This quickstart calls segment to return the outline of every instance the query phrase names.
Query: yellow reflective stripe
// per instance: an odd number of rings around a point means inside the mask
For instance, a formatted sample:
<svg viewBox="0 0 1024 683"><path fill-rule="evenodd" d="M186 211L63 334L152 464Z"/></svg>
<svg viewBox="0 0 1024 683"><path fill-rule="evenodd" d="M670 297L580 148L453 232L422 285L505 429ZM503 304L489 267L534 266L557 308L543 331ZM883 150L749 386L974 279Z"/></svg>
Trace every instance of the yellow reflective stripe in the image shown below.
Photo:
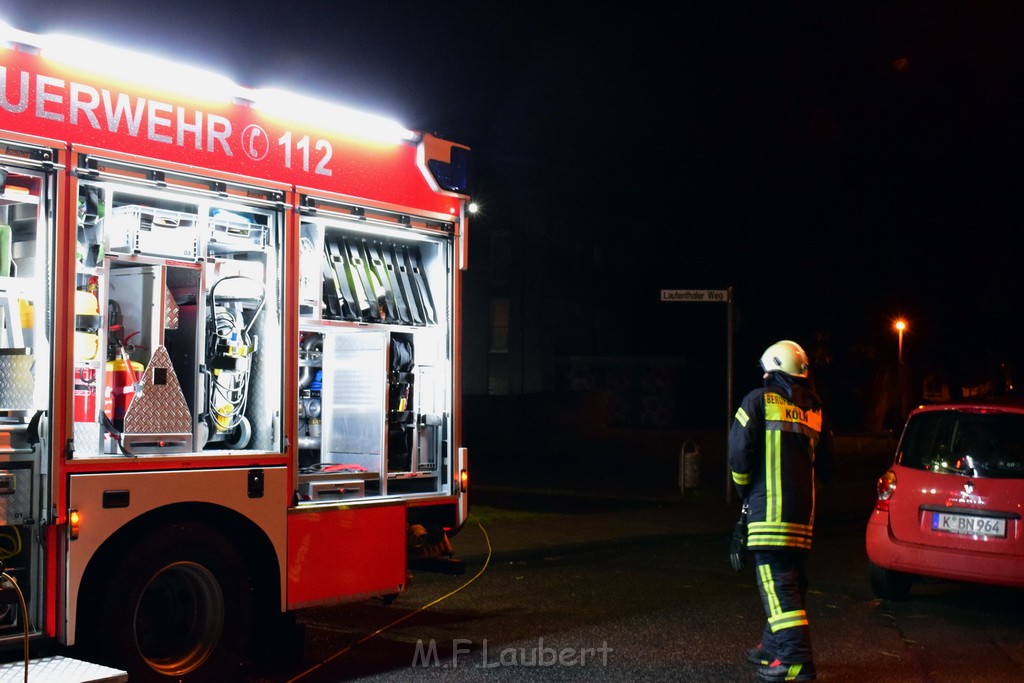
<svg viewBox="0 0 1024 683"><path fill-rule="evenodd" d="M777 533L800 534L805 534L810 535L812 532L812 525L804 523L786 522L770 522L759 521L750 523L750 529L755 530Z"/></svg>
<svg viewBox="0 0 1024 683"><path fill-rule="evenodd" d="M795 423L775 421L766 422L766 428L775 429L782 431L802 434L812 441L812 447L819 434L807 425L799 423Z"/></svg>
<svg viewBox="0 0 1024 683"><path fill-rule="evenodd" d="M770 425L774 428L785 429L789 431L796 431L803 427L815 433L820 433L822 424L822 415L821 410L808 410L802 409L778 394L767 392L764 396L766 423L778 422L782 424Z"/></svg>
<svg viewBox="0 0 1024 683"><path fill-rule="evenodd" d="M731 475L734 483L740 485L748 485L751 480L751 474L745 473L732 472Z"/></svg>
<svg viewBox="0 0 1024 683"><path fill-rule="evenodd" d="M781 519L782 501L781 496L782 492L781 469L781 433L777 430L765 430L765 469L766 491L766 521L777 521Z"/></svg>
<svg viewBox="0 0 1024 683"><path fill-rule="evenodd" d="M763 588L768 605L770 614L774 615L781 613L781 604L775 590L774 580L771 573L769 565L758 565L757 568L760 582Z"/></svg>
<svg viewBox="0 0 1024 683"><path fill-rule="evenodd" d="M768 622L772 632L776 633L780 630L802 626L806 626L809 624L805 610L793 610L788 612L774 613L769 617Z"/></svg>
<svg viewBox="0 0 1024 683"><path fill-rule="evenodd" d="M737 411L735 415L735 419L739 422L742 427L746 427L747 424L750 418L744 409L741 406Z"/></svg>
<svg viewBox="0 0 1024 683"><path fill-rule="evenodd" d="M748 544L752 547L773 547L788 548L804 550L810 550L812 546L811 539L784 535L769 535L748 533Z"/></svg>
<svg viewBox="0 0 1024 683"><path fill-rule="evenodd" d="M766 546L810 549L812 541L812 525L788 523L775 523L755 521L749 523L748 536L748 542L751 547Z"/></svg>

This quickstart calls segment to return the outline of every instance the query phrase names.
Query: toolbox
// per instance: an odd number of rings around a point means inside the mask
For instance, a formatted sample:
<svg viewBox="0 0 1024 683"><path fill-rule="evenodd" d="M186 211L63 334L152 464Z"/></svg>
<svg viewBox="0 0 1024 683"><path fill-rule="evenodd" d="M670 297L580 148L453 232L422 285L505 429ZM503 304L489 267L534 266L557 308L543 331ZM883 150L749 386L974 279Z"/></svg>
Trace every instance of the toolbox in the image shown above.
<svg viewBox="0 0 1024 683"><path fill-rule="evenodd" d="M108 250L119 253L155 255L193 261L199 259L197 215L136 205L124 205L115 208L102 219L101 229L107 240Z"/></svg>
<svg viewBox="0 0 1024 683"><path fill-rule="evenodd" d="M210 229L208 237L208 249L211 254L227 252L250 251L263 251L267 243L267 232L264 226L250 221L239 215L222 211L214 214L210 221Z"/></svg>

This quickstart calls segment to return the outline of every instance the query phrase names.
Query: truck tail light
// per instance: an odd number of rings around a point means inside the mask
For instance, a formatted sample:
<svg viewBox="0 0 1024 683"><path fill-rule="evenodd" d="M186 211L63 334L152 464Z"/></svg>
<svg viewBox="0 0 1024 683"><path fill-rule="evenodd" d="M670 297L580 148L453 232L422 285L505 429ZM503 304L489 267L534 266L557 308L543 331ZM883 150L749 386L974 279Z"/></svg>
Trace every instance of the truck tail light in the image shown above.
<svg viewBox="0 0 1024 683"><path fill-rule="evenodd" d="M461 469L459 477L460 489L462 493L466 493L468 489L469 474L467 469Z"/></svg>
<svg viewBox="0 0 1024 683"><path fill-rule="evenodd" d="M71 509L69 515L69 527L70 539L74 540L78 538L80 529L80 517L79 512L75 509Z"/></svg>

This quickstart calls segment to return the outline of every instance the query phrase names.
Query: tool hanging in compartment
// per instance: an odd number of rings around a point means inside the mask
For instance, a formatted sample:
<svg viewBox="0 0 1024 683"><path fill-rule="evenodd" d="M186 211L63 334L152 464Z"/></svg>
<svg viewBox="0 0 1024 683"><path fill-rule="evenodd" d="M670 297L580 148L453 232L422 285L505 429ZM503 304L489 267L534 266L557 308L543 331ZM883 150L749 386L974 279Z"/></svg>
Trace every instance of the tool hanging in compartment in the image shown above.
<svg viewBox="0 0 1024 683"><path fill-rule="evenodd" d="M330 254L330 249L326 245L323 253L322 280L322 295L325 306L324 311L324 316L331 319L350 319L352 315L348 305L347 294L343 289Z"/></svg>
<svg viewBox="0 0 1024 683"><path fill-rule="evenodd" d="M390 257L396 273L400 289L409 309L410 320L413 324L422 325L426 322L419 302L419 298L416 294L416 286L412 277L412 271L406 264L403 246L393 244L388 246L387 252Z"/></svg>
<svg viewBox="0 0 1024 683"><path fill-rule="evenodd" d="M365 294L365 299L368 311L368 321L377 322L386 322L393 321L394 317L387 307L386 289L369 267L369 261L365 256L365 241L361 239L343 235L341 239L348 261L353 280L359 290Z"/></svg>
<svg viewBox="0 0 1024 683"><path fill-rule="evenodd" d="M340 238L328 236L325 240L325 250L326 258L325 267L330 269L332 273L331 280L333 284L339 304L340 318L344 320L369 320L370 306L361 278L352 276L352 265L348 259L348 253L343 247Z"/></svg>
<svg viewBox="0 0 1024 683"><path fill-rule="evenodd" d="M426 324L433 324L437 322L435 310L433 302L422 261L422 257L419 248L406 245L402 248L406 267L410 273L410 279L413 284L413 292Z"/></svg>
<svg viewBox="0 0 1024 683"><path fill-rule="evenodd" d="M233 275L219 279L210 287L206 337L206 365L202 368L206 382L204 419L207 427L206 444L221 442L230 448L246 448L252 436L251 424L245 414L247 404L253 359L258 350L258 337L250 332L264 305L266 297L263 283L247 276ZM224 295L218 296L217 291L225 282L244 283L242 288L234 291L259 292L253 296Z"/></svg>
<svg viewBox="0 0 1024 683"><path fill-rule="evenodd" d="M415 412L413 406L414 376L413 343L410 335L400 334L392 334L390 341L389 370L388 427L387 461L389 471L410 471L412 464L413 435L415 430Z"/></svg>
<svg viewBox="0 0 1024 683"><path fill-rule="evenodd" d="M383 322L399 322L409 319L407 315L403 316L398 303L397 289L393 271L383 257L383 243L378 240L365 240L359 245L364 252L367 266L378 292L378 300Z"/></svg>
<svg viewBox="0 0 1024 683"><path fill-rule="evenodd" d="M436 324L437 320L432 297L424 268L419 246L346 235L328 234L325 238L324 256L323 289L326 317L341 320L395 324L418 325Z"/></svg>

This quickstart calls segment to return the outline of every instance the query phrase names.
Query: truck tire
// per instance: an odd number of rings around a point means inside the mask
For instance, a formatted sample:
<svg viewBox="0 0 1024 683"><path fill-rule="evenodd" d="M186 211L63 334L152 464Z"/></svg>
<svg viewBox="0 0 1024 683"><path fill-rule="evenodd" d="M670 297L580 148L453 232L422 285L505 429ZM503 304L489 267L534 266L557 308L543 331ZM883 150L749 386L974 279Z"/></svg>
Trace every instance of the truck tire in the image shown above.
<svg viewBox="0 0 1024 683"><path fill-rule="evenodd" d="M254 615L252 578L238 550L220 534L201 523L185 522L158 528L105 564L103 573L86 587L96 593L79 604L88 605L79 612L78 642L97 660L127 671L132 683L149 681L195 683L236 679L246 648Z"/></svg>

